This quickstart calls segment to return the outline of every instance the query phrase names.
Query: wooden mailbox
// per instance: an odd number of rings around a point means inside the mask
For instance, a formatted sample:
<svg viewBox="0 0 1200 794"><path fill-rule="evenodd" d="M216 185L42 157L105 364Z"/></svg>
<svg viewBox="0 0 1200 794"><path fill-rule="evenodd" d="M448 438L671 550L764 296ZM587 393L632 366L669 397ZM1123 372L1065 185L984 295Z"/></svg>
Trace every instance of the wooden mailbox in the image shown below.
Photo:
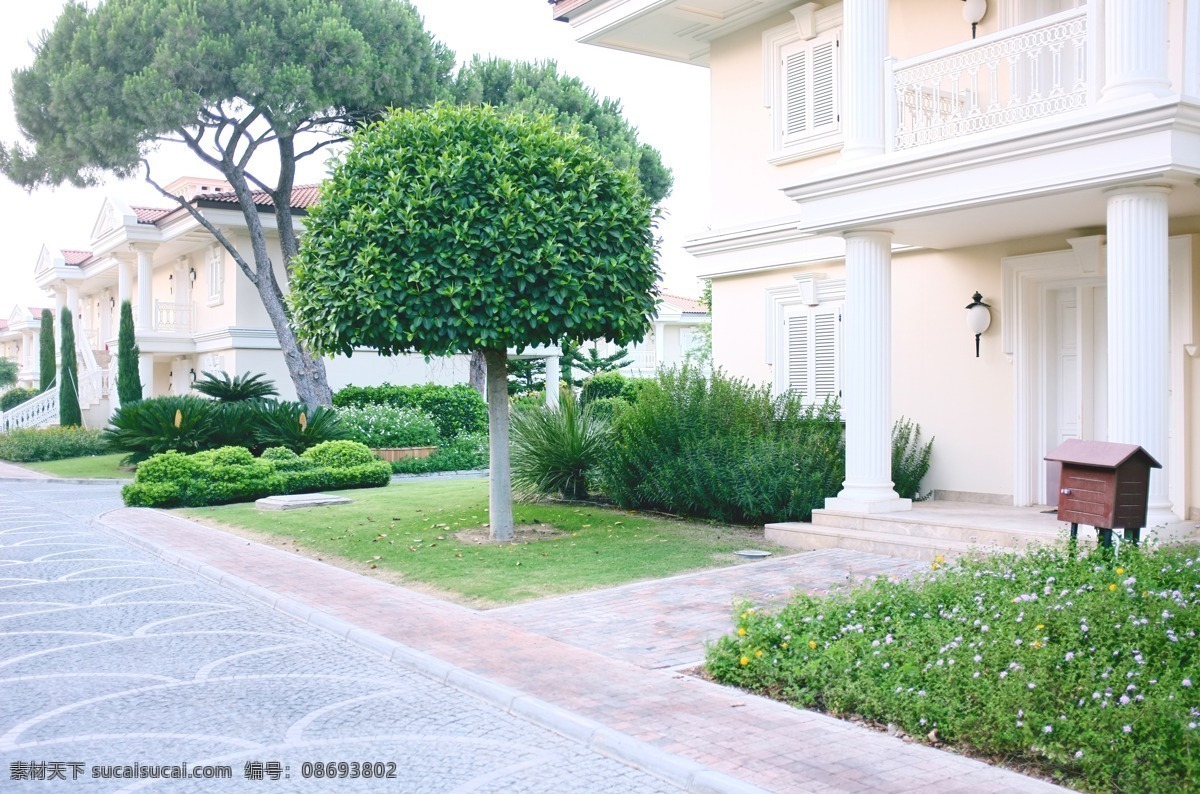
<svg viewBox="0 0 1200 794"><path fill-rule="evenodd" d="M1045 461L1061 461L1062 469L1058 499L1058 519L1071 523L1071 538L1076 539L1078 523L1097 527L1101 544L1110 546L1112 529L1124 529L1126 539L1136 544L1140 538L1140 531L1146 524L1150 470L1162 466L1139 445L1071 439L1066 441L1045 456Z"/></svg>

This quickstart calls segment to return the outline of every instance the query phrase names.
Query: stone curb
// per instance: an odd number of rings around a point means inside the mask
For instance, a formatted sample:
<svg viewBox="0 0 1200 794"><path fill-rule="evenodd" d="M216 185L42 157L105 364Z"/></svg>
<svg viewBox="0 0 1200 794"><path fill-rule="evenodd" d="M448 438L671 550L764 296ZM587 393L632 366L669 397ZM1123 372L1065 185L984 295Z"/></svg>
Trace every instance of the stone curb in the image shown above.
<svg viewBox="0 0 1200 794"><path fill-rule="evenodd" d="M400 482L414 480L463 479L477 479L486 478L490 475L487 469L478 469L474 470L459 470L440 472L432 472L416 474L400 473L393 473L391 478L393 482Z"/></svg>
<svg viewBox="0 0 1200 794"><path fill-rule="evenodd" d="M0 477L0 483L44 483L90 485L104 484L121 485L133 483L134 479L66 478L44 475L39 476L23 477Z"/></svg>
<svg viewBox="0 0 1200 794"><path fill-rule="evenodd" d="M505 685L500 684L428 654L375 633L207 564L195 558L141 537L132 531L106 521L107 514L102 514L90 523L114 534L164 561L190 571L220 586L246 596L369 651L383 656L398 665L478 698L508 713L582 744L590 750L645 772L693 794L769 794L765 790L689 759L663 750L585 717Z"/></svg>

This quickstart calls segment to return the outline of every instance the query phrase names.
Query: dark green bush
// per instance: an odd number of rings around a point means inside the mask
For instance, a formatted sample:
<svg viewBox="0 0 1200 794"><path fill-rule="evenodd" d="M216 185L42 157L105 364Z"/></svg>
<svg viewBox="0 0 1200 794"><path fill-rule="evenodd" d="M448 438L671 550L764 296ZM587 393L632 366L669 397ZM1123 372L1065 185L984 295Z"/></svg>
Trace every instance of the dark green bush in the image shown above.
<svg viewBox="0 0 1200 794"><path fill-rule="evenodd" d="M436 451L429 457L424 459L409 459L392 462L391 466L394 473L417 474L448 471L461 471L488 468L489 462L489 435L485 433L463 434L449 440L443 440Z"/></svg>
<svg viewBox="0 0 1200 794"><path fill-rule="evenodd" d="M0 433L0 459L17 462L36 462L105 454L110 451L100 431L80 427L19 428L6 433Z"/></svg>
<svg viewBox="0 0 1200 794"><path fill-rule="evenodd" d="M579 398L581 405L586 406L594 400L621 396L629 381L617 371L607 371L595 375L585 380L582 385Z"/></svg>
<svg viewBox="0 0 1200 794"><path fill-rule="evenodd" d="M627 378L621 392L620 397L631 404L636 403L642 390L646 388L653 388L657 381L651 378Z"/></svg>
<svg viewBox="0 0 1200 794"><path fill-rule="evenodd" d="M0 411L8 411L29 400L41 393L37 389L14 388L0 395Z"/></svg>
<svg viewBox="0 0 1200 794"><path fill-rule="evenodd" d="M462 433L486 432L488 427L487 410L482 397L468 385L443 386L435 384L428 384L417 386L395 386L384 384L379 386L362 387L348 386L340 390L334 395L333 402L336 407L363 406L372 404L387 405L399 408L417 408L429 415L437 426L441 439L450 439Z"/></svg>
<svg viewBox="0 0 1200 794"><path fill-rule="evenodd" d="M322 442L346 439L350 436L350 430L341 421L336 411L328 408L307 406L293 402L279 402L271 400L262 400L251 403L256 413L254 420L253 435L255 442L262 447L271 446L285 446L297 452L302 452Z"/></svg>
<svg viewBox="0 0 1200 794"><path fill-rule="evenodd" d="M933 438L922 446L920 426L903 417L893 426L892 439L892 476L897 494L901 497L919 501L924 498L920 490L921 482L930 467Z"/></svg>
<svg viewBox="0 0 1200 794"><path fill-rule="evenodd" d="M135 482L123 488L122 495L127 505L157 507L200 506L252 500L275 494L300 493L320 490L383 486L390 482L391 470L387 464L374 458L369 449L354 442L337 441L318 445L303 456L297 456L289 450L269 449L258 459L243 447L226 447L189 455L172 452L157 455L140 464Z"/></svg>
<svg viewBox="0 0 1200 794"><path fill-rule="evenodd" d="M596 418L612 423L631 407L631 403L623 397L604 397L588 403L587 410Z"/></svg>
<svg viewBox="0 0 1200 794"><path fill-rule="evenodd" d="M563 395L556 409L540 408L517 411L510 417L512 484L520 491L537 494L559 493L565 499L586 499L588 495L588 481L601 455L610 442L608 423L594 415L589 407L581 407L569 391Z"/></svg>
<svg viewBox="0 0 1200 794"><path fill-rule="evenodd" d="M838 491L844 478L843 430L836 405L804 406L799 396L789 393L773 398L767 388L753 386L717 371L711 378L686 367L682 370L665 371L641 391L635 402L614 426L613 443L601 461L604 492L620 505L632 508L652 508L685 515L744 523L809 519L812 510Z"/></svg>
<svg viewBox="0 0 1200 794"><path fill-rule="evenodd" d="M252 375L248 372L231 378L227 372L216 373L204 372L199 380L192 384L192 388L200 393L223 402L234 402L267 398L278 394L273 381L267 379L265 373Z"/></svg>
<svg viewBox="0 0 1200 794"><path fill-rule="evenodd" d="M176 396L170 395L123 404L112 416L104 437L114 449L128 453L126 461L139 462L153 455L171 451L192 453L211 448L218 442L221 430L217 403L195 396Z"/></svg>

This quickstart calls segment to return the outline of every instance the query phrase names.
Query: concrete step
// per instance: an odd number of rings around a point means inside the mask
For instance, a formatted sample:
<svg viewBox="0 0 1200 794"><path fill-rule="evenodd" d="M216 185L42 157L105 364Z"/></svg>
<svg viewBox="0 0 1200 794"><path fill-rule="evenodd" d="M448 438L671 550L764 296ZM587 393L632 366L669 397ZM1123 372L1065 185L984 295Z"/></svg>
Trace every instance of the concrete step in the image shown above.
<svg viewBox="0 0 1200 794"><path fill-rule="evenodd" d="M950 559L964 554L979 546L970 542L956 539L922 537L901 534L888 535L875 531L853 528L820 526L816 524L800 522L765 524L765 540L787 547L808 550L840 548L932 562L939 556Z"/></svg>
<svg viewBox="0 0 1200 794"><path fill-rule="evenodd" d="M895 514L866 515L826 510L818 510L813 512L813 524L828 528L851 529L894 537L900 536L933 541L945 540L985 546L995 546L1022 549L1031 544L1050 544L1065 536L1065 524L1047 521L1045 526L1005 526L1005 521L989 527L977 524L966 525L925 516L918 520L910 518L897 518Z"/></svg>

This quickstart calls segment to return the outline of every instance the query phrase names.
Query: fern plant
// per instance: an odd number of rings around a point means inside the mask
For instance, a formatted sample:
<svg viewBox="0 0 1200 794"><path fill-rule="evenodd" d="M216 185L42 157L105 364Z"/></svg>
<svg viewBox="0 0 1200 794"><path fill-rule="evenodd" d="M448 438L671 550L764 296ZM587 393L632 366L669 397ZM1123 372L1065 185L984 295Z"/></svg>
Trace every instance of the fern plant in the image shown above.
<svg viewBox="0 0 1200 794"><path fill-rule="evenodd" d="M558 493L565 499L587 499L589 477L598 464L601 455L610 442L608 423L586 408L581 407L569 390L564 390L557 409L540 408L517 410L510 419L511 464L512 484L520 491L539 494Z"/></svg>
<svg viewBox="0 0 1200 794"><path fill-rule="evenodd" d="M227 372L216 373L204 372L201 378L194 383L192 389L222 402L234 402L271 397L279 394L273 381L267 379L264 373L252 375L248 372L231 378Z"/></svg>
<svg viewBox="0 0 1200 794"><path fill-rule="evenodd" d="M894 425L892 433L892 475L896 492L901 498L911 498L916 502L929 497L921 495L920 489L922 480L930 468L933 439L922 445L920 425L902 417Z"/></svg>

